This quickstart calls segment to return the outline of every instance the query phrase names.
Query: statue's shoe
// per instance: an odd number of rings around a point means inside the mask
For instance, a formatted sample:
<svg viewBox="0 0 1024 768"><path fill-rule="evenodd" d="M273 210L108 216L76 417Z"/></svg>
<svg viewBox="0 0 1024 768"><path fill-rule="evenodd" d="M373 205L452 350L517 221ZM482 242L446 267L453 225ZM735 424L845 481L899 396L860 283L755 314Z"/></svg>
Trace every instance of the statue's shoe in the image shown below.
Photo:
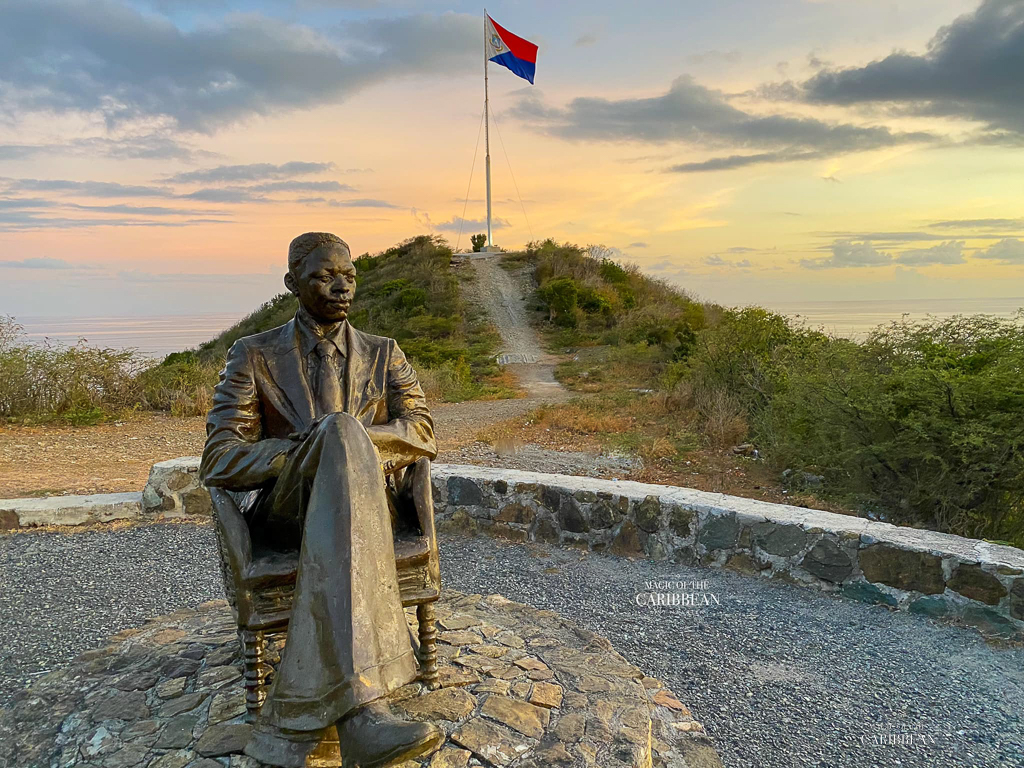
<svg viewBox="0 0 1024 768"><path fill-rule="evenodd" d="M444 740L444 732L434 724L406 721L390 713L386 706L379 702L373 702L364 706L338 724L339 742L345 768L382 768L429 753L437 749Z"/></svg>
<svg viewBox="0 0 1024 768"><path fill-rule="evenodd" d="M304 768L307 756L316 749L323 735L319 732L302 732L282 731L257 724L243 750L245 754L263 764L280 768Z"/></svg>

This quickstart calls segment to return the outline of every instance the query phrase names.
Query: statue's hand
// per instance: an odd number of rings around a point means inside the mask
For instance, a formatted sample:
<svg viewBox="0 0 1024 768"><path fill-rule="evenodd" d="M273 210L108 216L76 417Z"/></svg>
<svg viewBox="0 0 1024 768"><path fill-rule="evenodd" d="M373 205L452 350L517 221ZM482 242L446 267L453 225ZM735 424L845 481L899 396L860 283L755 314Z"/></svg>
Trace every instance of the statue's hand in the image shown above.
<svg viewBox="0 0 1024 768"><path fill-rule="evenodd" d="M298 445L305 441L315 429L317 429L324 416L320 416L313 419L303 430L294 432L288 435L287 439L294 441Z"/></svg>

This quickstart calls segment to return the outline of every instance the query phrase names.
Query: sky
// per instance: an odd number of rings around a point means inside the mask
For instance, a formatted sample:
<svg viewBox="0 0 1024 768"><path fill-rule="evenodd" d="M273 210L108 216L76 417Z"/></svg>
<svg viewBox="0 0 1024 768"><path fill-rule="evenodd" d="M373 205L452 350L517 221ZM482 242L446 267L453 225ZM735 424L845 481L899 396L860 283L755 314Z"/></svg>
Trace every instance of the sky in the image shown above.
<svg viewBox="0 0 1024 768"><path fill-rule="evenodd" d="M700 297L728 304L882 299L1024 297L1024 0L681 0L653 2L491 0L488 11L500 25L539 45L535 86L497 66L490 66L491 150L496 245L513 249L543 238L615 249L617 256ZM414 235L433 232L466 249L470 235L484 230L482 7L465 3L389 0L3 0L0 28L0 314L27 316L158 315L248 311L280 290L290 238L307 230L330 230L347 240L355 254L378 251Z"/></svg>

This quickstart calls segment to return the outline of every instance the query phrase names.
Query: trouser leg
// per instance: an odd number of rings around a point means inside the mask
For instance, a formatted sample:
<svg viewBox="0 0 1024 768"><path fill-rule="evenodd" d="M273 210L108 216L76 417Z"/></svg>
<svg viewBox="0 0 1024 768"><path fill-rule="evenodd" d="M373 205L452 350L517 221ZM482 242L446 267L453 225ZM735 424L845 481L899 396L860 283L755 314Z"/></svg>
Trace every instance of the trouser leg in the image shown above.
<svg viewBox="0 0 1024 768"><path fill-rule="evenodd" d="M260 716L265 725L308 732L329 726L356 707L383 696L416 678L416 662L399 594L390 517L382 473L374 448L363 426L348 414L331 414L324 419L290 458L272 493L269 523L296 516L303 522L298 572L288 636L277 673Z"/></svg>

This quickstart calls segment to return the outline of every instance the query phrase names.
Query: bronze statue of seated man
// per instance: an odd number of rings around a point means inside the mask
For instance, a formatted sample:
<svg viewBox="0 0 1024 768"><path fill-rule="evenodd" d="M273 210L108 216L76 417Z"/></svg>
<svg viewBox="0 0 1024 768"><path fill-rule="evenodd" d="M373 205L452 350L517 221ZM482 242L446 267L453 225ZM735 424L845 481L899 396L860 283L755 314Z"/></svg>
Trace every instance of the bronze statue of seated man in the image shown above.
<svg viewBox="0 0 1024 768"><path fill-rule="evenodd" d="M261 762L277 766L302 766L328 726L337 725L345 765L385 766L435 749L444 735L435 725L404 721L392 715L383 700L396 689L415 680L417 665L397 581L387 477L421 458L437 455L433 424L415 373L394 340L359 332L346 321L356 288L356 271L347 244L328 233L306 233L291 242L284 285L299 299L300 309L290 322L273 330L240 339L230 348L209 416L201 472L205 484L234 491L257 491L244 511L253 539L277 548L298 550L298 572L287 638L275 676L245 752Z"/></svg>

